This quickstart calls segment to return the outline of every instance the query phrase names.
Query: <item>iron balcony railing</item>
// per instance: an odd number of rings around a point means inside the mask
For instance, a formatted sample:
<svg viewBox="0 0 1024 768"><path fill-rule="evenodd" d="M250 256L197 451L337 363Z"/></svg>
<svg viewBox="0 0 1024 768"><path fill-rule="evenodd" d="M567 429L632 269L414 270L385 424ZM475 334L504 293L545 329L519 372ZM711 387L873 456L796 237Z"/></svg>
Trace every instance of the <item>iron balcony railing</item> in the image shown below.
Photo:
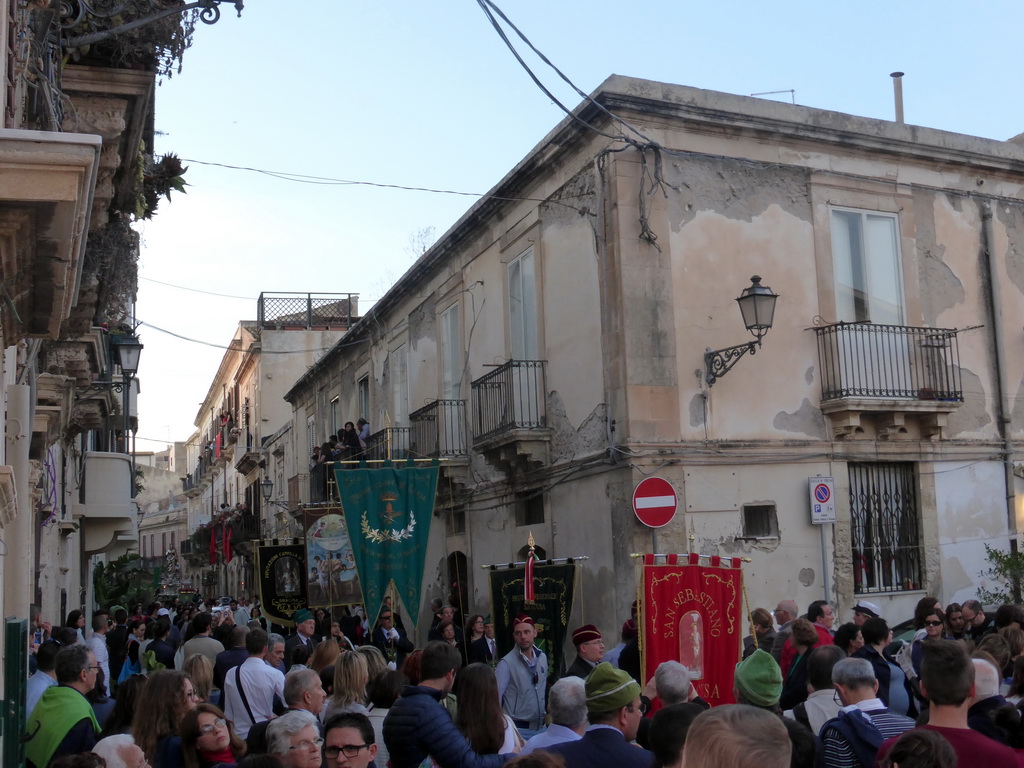
<svg viewBox="0 0 1024 768"><path fill-rule="evenodd" d="M410 427L387 427L369 436L366 442L366 448L363 454L366 460L397 460L409 458L410 438Z"/></svg>
<svg viewBox="0 0 1024 768"><path fill-rule="evenodd" d="M842 323L816 328L822 387L822 401L854 397L952 401L963 401L957 330L862 323Z"/></svg>
<svg viewBox="0 0 1024 768"><path fill-rule="evenodd" d="M474 406L474 440L479 442L511 430L540 428L546 426L544 403L544 361L511 360L472 382Z"/></svg>
<svg viewBox="0 0 1024 768"><path fill-rule="evenodd" d="M466 400L443 399L434 401L410 414L410 449L414 457L450 457L466 455Z"/></svg>
<svg viewBox="0 0 1024 768"><path fill-rule="evenodd" d="M261 293L258 302L258 324L260 328L276 330L326 328L327 327L350 326L357 317L358 293L333 294L289 293Z"/></svg>

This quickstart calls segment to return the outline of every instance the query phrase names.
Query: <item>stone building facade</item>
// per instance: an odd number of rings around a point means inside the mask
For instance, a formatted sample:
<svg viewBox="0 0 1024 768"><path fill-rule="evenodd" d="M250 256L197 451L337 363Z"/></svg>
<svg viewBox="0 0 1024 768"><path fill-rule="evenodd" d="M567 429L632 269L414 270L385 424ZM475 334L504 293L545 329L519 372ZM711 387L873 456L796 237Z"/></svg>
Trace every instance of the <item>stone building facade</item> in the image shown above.
<svg viewBox="0 0 1024 768"><path fill-rule="evenodd" d="M635 553L697 551L750 558L744 570L750 606L829 598L844 621L857 597L869 597L893 622L906 618L924 593L949 601L971 598L984 583L985 545L1005 550L1016 543L1022 523L1014 470L1024 426L1024 358L1019 341L1024 313L1024 149L1020 145L739 96L613 76L464 215L291 390L293 450L306 451L333 431L330 403L372 422L372 458L439 456L443 459L423 603L460 585L468 611L490 612L485 565L521 560L529 532L547 557L587 556L572 623L593 622L613 638L637 592ZM779 295L773 326L760 347L711 384L705 354L750 341L734 303L754 274ZM671 481L679 497L676 519L653 534L631 512L631 494L638 481L652 474ZM834 477L837 522L812 525L809 477Z"/></svg>

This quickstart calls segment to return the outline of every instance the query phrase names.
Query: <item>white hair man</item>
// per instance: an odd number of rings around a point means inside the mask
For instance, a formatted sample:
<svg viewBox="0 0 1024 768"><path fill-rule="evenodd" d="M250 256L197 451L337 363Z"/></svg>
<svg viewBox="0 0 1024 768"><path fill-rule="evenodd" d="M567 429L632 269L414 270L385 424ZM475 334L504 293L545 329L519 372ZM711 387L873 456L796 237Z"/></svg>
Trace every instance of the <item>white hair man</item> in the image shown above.
<svg viewBox="0 0 1024 768"><path fill-rule="evenodd" d="M548 705L551 723L546 730L532 737L521 750L520 754L527 754L535 750L547 748L555 744L579 740L587 728L587 709L585 685L583 678L573 676L568 676L560 679L550 688Z"/></svg>
<svg viewBox="0 0 1024 768"><path fill-rule="evenodd" d="M132 736L124 733L105 737L96 743L91 751L104 759L107 768L144 768L148 764L141 748L136 745Z"/></svg>
<svg viewBox="0 0 1024 768"><path fill-rule="evenodd" d="M707 710L711 706L698 695L697 691L691 680L688 668L679 662L672 660L661 663L657 668L645 687L641 695L642 708L645 713L649 711L652 699L659 698L664 707L682 703L694 703ZM652 722L651 718L646 717L641 720L636 737L637 744L649 750L649 733Z"/></svg>
<svg viewBox="0 0 1024 768"><path fill-rule="evenodd" d="M1001 707L1009 706L1009 702L1000 694L1000 674L996 667L988 660L974 658L972 662L975 670L975 691L970 700L970 706L967 713L968 725L971 729L1002 743L1006 743L1006 736L995 724L989 713Z"/></svg>

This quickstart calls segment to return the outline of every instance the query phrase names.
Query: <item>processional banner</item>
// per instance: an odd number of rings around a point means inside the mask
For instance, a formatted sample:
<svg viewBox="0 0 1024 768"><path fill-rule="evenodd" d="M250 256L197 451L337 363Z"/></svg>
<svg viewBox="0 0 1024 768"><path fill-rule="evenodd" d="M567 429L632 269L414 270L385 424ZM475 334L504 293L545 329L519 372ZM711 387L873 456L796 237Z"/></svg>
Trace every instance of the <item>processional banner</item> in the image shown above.
<svg viewBox="0 0 1024 768"><path fill-rule="evenodd" d="M735 665L739 661L742 632L742 573L738 559L711 557L709 565L700 565L698 555L668 555L656 565L654 555L645 555L643 568L642 645L646 681L652 676L660 663L670 660L678 661L690 669L690 676L699 694L713 706L732 702Z"/></svg>
<svg viewBox="0 0 1024 768"><path fill-rule="evenodd" d="M516 616L523 612L533 618L538 632L536 645L547 654L549 678L552 682L563 675L563 653L569 616L572 612L576 566L572 564L546 565L533 565L533 601L528 603L525 599L526 567L490 571L490 582L497 649L499 658L513 649L513 624Z"/></svg>
<svg viewBox="0 0 1024 768"><path fill-rule="evenodd" d="M256 549L256 570L261 609L268 622L284 626L293 626L292 616L297 610L306 606L306 596L303 588L304 550L300 544L292 545L259 545Z"/></svg>
<svg viewBox="0 0 1024 768"><path fill-rule="evenodd" d="M362 604L363 595L356 567L356 556L342 508L338 506L308 507L303 509L303 525L305 533L307 570L306 574L308 603L309 607L322 607L331 609L336 606Z"/></svg>
<svg viewBox="0 0 1024 768"><path fill-rule="evenodd" d="M352 549L368 620L374 625L391 584L408 611L405 621L415 624L419 612L426 551L433 514L439 468L435 466L418 467L411 463L402 469L389 465L377 469L337 467L335 473L345 521L353 538Z"/></svg>

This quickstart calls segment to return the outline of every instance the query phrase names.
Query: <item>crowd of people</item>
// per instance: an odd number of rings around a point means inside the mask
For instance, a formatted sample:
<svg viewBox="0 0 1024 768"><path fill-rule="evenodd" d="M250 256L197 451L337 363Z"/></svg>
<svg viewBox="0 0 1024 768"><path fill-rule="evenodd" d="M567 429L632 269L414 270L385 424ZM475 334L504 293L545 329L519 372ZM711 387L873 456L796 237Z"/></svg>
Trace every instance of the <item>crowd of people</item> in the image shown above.
<svg viewBox="0 0 1024 768"><path fill-rule="evenodd" d="M1024 766L1024 729L1020 708L1024 691L1024 608L1005 604L989 616L977 601L944 606L928 596L916 605L913 640L896 643L878 605L864 600L855 604L850 622L837 627L832 605L815 600L802 615L792 600L750 612L750 633L735 669L733 704L712 707L699 695L690 671L678 661L664 661L646 682L640 675L636 616L623 623L619 644L609 650L595 625L576 627L570 635L577 654L564 676L550 684L548 655L537 645L537 626L525 613L513 621L510 652L499 652L494 626L483 614L461 615L453 606L437 604L426 646L417 649L388 602L371 628L361 613L296 612L290 637L278 633L244 599L227 606L173 603L98 611L89 617L74 610L57 629L34 614L33 666L27 687L25 750L31 768L201 768L238 765L253 768L498 768L707 768L889 768Z"/></svg>

